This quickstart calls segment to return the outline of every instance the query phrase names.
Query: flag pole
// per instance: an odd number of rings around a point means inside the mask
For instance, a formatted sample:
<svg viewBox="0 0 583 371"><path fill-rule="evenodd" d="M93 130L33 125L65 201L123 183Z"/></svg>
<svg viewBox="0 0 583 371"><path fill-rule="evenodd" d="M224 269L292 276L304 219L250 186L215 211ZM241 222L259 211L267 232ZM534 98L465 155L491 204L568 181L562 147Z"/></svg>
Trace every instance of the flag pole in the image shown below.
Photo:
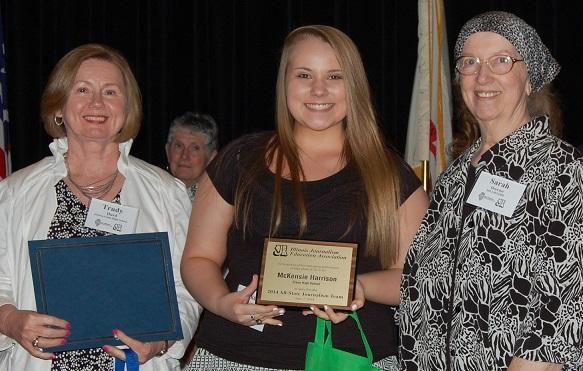
<svg viewBox="0 0 583 371"><path fill-rule="evenodd" d="M447 166L447 147L452 140L451 127L451 103L449 62L445 24L444 0L418 0L418 37L417 60L409 115L405 156L406 161L413 169L421 181L426 192L430 192L439 175Z"/></svg>
<svg viewBox="0 0 583 371"><path fill-rule="evenodd" d="M429 161L427 160L422 160L422 165L423 171L422 182L423 188L425 192L430 192L431 190L431 177L430 172Z"/></svg>

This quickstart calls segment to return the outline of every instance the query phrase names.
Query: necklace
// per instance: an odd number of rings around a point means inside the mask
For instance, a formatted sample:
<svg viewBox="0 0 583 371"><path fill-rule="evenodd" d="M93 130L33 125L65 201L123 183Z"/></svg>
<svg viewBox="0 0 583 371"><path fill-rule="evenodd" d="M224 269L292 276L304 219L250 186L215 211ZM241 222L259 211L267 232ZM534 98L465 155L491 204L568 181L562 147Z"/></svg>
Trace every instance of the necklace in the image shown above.
<svg viewBox="0 0 583 371"><path fill-rule="evenodd" d="M65 153L64 156L65 164L67 172L67 176L70 182L86 197L90 199L95 198L99 199L108 193L112 188L114 183L117 178L119 171L116 169L115 173L104 178L84 186L82 186L77 183L72 179L68 162L67 153Z"/></svg>
<svg viewBox="0 0 583 371"><path fill-rule="evenodd" d="M339 157L336 163L332 165L328 164L323 164L321 160L317 160L311 156L305 151L302 148L298 147L298 152L300 159L300 163L302 157L310 162L314 166L318 169L318 172L322 173L326 176L337 173L340 170L346 165L342 156Z"/></svg>

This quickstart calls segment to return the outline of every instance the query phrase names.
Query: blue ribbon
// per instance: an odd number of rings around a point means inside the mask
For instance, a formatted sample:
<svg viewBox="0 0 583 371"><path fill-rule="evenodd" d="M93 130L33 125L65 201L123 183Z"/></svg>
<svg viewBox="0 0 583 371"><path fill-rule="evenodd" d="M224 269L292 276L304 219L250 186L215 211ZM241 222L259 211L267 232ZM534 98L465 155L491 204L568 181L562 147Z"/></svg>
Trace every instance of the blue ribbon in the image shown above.
<svg viewBox="0 0 583 371"><path fill-rule="evenodd" d="M124 371L127 365L127 371L139 371L138 354L131 349L123 349L126 359L125 361L121 360L122 359L115 358L115 371Z"/></svg>

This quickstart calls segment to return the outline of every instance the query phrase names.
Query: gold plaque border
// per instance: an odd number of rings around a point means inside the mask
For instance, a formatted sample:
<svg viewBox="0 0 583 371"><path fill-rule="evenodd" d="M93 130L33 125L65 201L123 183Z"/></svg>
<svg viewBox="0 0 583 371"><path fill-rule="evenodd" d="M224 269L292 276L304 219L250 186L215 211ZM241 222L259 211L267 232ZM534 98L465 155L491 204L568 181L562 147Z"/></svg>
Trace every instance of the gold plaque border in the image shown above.
<svg viewBox="0 0 583 371"><path fill-rule="evenodd" d="M256 304L298 307L308 308L311 305L329 305L332 309L351 310L350 305L354 297L355 279L357 252L357 244L353 243L324 241L306 240L291 239L271 238L265 238L262 256L261 268L259 278ZM352 248L351 264L349 286L347 301L345 306L334 305L330 305L327 303L309 303L295 302L279 301L261 300L262 294L264 272L267 250L267 246L270 241L273 242L282 242L295 243L319 246L339 246Z"/></svg>

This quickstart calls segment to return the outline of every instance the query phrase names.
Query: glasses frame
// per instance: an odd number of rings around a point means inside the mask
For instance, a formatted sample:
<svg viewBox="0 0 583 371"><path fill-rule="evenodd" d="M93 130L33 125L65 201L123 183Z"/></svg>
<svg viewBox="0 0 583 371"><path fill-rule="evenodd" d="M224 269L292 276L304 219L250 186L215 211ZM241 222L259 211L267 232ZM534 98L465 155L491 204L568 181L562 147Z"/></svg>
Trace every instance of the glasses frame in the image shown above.
<svg viewBox="0 0 583 371"><path fill-rule="evenodd" d="M495 55L485 59L485 62L479 57L462 55L456 59L455 64L455 68L457 72L464 76L469 76L478 74L480 70L482 64L485 63L493 74L498 75L504 75L510 72L513 68L516 62L524 62L524 59L520 59L507 55L500 54L502 55ZM507 72L500 74L495 72L489 62L489 60L493 58L497 58L498 57L507 57L511 59L512 63L511 67ZM458 61L463 58L475 58L480 68L476 71L472 73L463 73L458 67Z"/></svg>

